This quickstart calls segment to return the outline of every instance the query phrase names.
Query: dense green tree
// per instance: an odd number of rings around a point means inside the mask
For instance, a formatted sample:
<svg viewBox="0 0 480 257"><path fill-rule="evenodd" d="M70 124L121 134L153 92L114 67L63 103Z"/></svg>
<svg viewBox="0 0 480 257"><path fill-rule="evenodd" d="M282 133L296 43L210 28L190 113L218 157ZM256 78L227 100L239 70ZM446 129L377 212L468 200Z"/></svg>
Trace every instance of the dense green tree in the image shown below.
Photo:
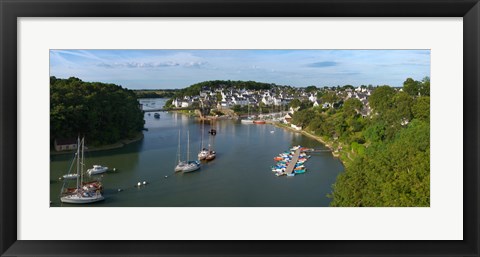
<svg viewBox="0 0 480 257"><path fill-rule="evenodd" d="M361 110L363 106L362 102L359 99L355 98L352 98L348 99L344 102L343 107L344 114L347 116L352 116L352 117L358 114Z"/></svg>
<svg viewBox="0 0 480 257"><path fill-rule="evenodd" d="M419 91L421 96L430 96L430 79L427 75L422 81L421 86L420 84L420 89Z"/></svg>
<svg viewBox="0 0 480 257"><path fill-rule="evenodd" d="M374 111L380 114L384 113L390 109L391 109L394 103L394 99L395 91L396 90L391 87L387 86L382 86L378 87L374 90L369 98L369 102Z"/></svg>
<svg viewBox="0 0 480 257"><path fill-rule="evenodd" d="M429 206L430 202L430 168L430 150L429 127L428 123L420 121L414 121L398 134L395 139L387 144L377 144L366 149L365 155L361 156L338 177L334 187L332 206Z"/></svg>
<svg viewBox="0 0 480 257"><path fill-rule="evenodd" d="M302 103L301 102L299 99L296 98L294 99L291 101L290 100L289 107L295 108L300 107Z"/></svg>
<svg viewBox="0 0 480 257"><path fill-rule="evenodd" d="M79 135L85 136L90 145L112 143L125 138L132 137L142 129L144 124L143 113L138 102L136 94L132 91L113 84L95 83L84 82L77 78L72 77L68 79L58 79L53 77L49 80L54 84L50 84L50 123L51 143L54 139L63 138L73 138Z"/></svg>
<svg viewBox="0 0 480 257"><path fill-rule="evenodd" d="M430 119L430 97L426 96L424 97L420 97L416 99L414 105L413 103L412 110L413 116L417 119L428 122Z"/></svg>
<svg viewBox="0 0 480 257"><path fill-rule="evenodd" d="M411 78L407 78L405 82L403 84L403 91L412 96L416 96L419 94L420 90L421 83L418 81L416 81Z"/></svg>
<svg viewBox="0 0 480 257"><path fill-rule="evenodd" d="M315 111L311 109L304 109L306 110L302 110L295 112L295 114L292 120L292 123L303 127L308 125L315 116Z"/></svg>
<svg viewBox="0 0 480 257"><path fill-rule="evenodd" d="M309 86L305 88L305 92L308 93L316 92L318 89L316 86L312 85L313 86Z"/></svg>
<svg viewBox="0 0 480 257"><path fill-rule="evenodd" d="M335 103L339 101L339 97L337 95L335 91L328 91L321 98L323 103L329 103L333 105Z"/></svg>

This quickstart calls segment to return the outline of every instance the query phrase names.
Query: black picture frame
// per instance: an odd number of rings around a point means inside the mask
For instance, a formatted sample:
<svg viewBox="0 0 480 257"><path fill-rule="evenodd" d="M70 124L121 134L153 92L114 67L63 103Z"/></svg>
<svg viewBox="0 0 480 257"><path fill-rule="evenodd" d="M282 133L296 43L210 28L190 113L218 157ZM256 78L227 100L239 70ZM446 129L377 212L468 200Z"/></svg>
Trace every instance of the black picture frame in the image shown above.
<svg viewBox="0 0 480 257"><path fill-rule="evenodd" d="M478 143L479 86L480 34L480 5L478 0L322 0L261 0L257 1L225 0L144 0L140 1L130 0L113 1L103 0L94 1L90 0L0 0L1 32L0 95L0 168L1 209L0 226L0 253L4 256L148 256L281 256L289 255L302 256L433 256L479 256L479 231L478 212L479 208ZM432 17L463 17L463 69L464 82L463 89L464 108L463 171L463 240L452 241L190 241L17 241L17 44L17 17L168 17Z"/></svg>

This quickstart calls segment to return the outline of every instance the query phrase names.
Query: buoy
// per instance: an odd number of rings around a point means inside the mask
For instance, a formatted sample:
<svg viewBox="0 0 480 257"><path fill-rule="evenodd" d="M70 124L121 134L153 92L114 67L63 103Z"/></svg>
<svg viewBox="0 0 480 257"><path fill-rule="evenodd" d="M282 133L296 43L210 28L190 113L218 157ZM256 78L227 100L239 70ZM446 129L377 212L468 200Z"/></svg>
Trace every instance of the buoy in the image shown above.
<svg viewBox="0 0 480 257"><path fill-rule="evenodd" d="M143 185L146 185L147 184L146 181L143 181Z"/></svg>
<svg viewBox="0 0 480 257"><path fill-rule="evenodd" d="M167 174L165 177L166 178L168 178Z"/></svg>
<svg viewBox="0 0 480 257"><path fill-rule="evenodd" d="M119 188L118 191L119 192L121 192L123 190Z"/></svg>
<svg viewBox="0 0 480 257"><path fill-rule="evenodd" d="M137 185L139 188L141 186L141 182L138 182Z"/></svg>

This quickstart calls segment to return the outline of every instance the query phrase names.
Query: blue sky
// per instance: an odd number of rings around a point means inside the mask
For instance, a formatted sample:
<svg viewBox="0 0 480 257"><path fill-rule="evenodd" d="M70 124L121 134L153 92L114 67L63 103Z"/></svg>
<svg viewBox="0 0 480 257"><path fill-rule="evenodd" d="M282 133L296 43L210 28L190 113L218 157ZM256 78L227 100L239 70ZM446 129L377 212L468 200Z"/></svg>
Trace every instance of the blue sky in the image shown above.
<svg viewBox="0 0 480 257"><path fill-rule="evenodd" d="M349 84L355 86L359 86L363 84L401 86L407 77L419 80L430 75L430 50L50 50L50 75L60 78L77 77L84 81L94 81L117 84L130 89L154 89L183 88L195 83L210 80L249 80L301 87L313 85L318 87L344 85Z"/></svg>

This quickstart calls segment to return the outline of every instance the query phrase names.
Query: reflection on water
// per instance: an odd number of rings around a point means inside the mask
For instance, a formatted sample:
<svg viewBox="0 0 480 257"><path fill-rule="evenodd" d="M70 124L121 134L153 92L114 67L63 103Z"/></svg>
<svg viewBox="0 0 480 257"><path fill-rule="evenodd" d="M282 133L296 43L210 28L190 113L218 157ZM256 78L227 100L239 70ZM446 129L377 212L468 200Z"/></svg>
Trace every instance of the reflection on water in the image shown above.
<svg viewBox="0 0 480 257"><path fill-rule="evenodd" d="M339 172L343 170L341 163L328 152L313 153L311 159L306 163L307 173L293 177L275 177L269 168L274 164L273 157L294 145L299 145L321 149L325 148L322 144L305 136L268 125L242 124L238 121L224 120L210 123L204 122L203 144L207 146L210 142L217 152L217 158L211 162L203 164L199 171L186 174L172 172L176 163L178 144L178 132L181 131L181 148L183 159L187 154L187 130L190 134L190 157L195 158L202 144L202 123L190 117L172 112L160 112L160 119L156 119L152 115L145 114L145 126L149 130L144 132L144 139L120 149L87 153L86 158L87 167L98 164L117 168L117 172L109 172L100 177L104 183L106 200L89 206L165 206L169 207L180 206L217 206L221 207L234 206L328 206L330 199L326 197ZM72 155L51 156L51 170L50 187L52 206L76 206L59 203L59 194L62 184L57 179L68 171ZM150 108L159 108L163 106L163 99L147 100ZM211 128L217 128L217 136L210 136L207 131ZM139 188L134 186L140 181L148 181L147 185Z"/></svg>

